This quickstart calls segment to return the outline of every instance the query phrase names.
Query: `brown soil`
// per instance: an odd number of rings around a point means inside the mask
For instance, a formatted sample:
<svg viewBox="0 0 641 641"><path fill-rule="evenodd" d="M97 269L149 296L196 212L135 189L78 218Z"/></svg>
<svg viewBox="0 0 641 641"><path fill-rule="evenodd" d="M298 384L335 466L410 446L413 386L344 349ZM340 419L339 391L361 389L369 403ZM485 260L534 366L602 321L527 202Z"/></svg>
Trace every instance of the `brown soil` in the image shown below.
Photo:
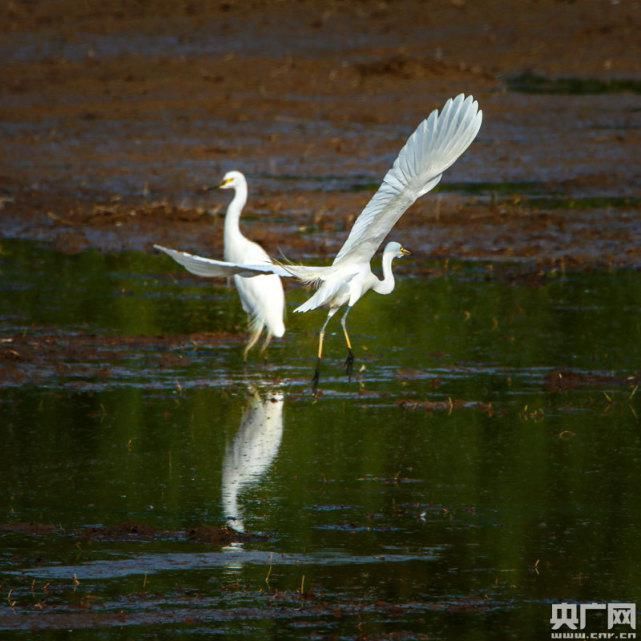
<svg viewBox="0 0 641 641"><path fill-rule="evenodd" d="M175 539L217 546L227 545L232 542L239 541L245 541L256 538L254 535L237 532L229 527L221 527L202 524L185 530L160 530L144 523L129 521L107 526L95 526L84 528L65 529L51 524L18 522L12 523L0 523L0 534L17 534L29 536L48 536L57 535L85 541L95 541L128 542Z"/></svg>
<svg viewBox="0 0 641 641"><path fill-rule="evenodd" d="M569 370L555 370L550 372L546 375L544 384L546 391L556 393L572 390L579 388L613 388L628 387L636 394L640 379L638 374L632 375L625 377L603 374L582 373Z"/></svg>
<svg viewBox="0 0 641 641"><path fill-rule="evenodd" d="M228 169L239 168L249 175L251 192L245 218L249 233L275 254L279 249L296 258L334 252L408 134L433 109L458 92L474 93L485 111L485 123L479 139L447 175L444 184L517 183L517 192L490 198L491 186L480 195L444 192L419 201L393 234L426 256L464 258L519 258L558 261L641 264L641 211L636 198L629 205L551 208L544 202L532 208L531 186L567 199L595 195L619 198L638 194L639 163L632 162L641 141L641 117L637 96L623 91L608 95L528 95L509 91L509 79L528 71L547 77L638 80L641 76L641 4L628 2L542 0L515 4L506 0L418 2L198 2L169 0L143 3L56 0L45 2L8 2L0 6L0 121L4 138L0 163L0 221L4 236L50 240L66 252L93 246L109 250L148 249L155 242L215 255L221 252L221 221L204 214L223 212L229 195L203 192Z"/></svg>
<svg viewBox="0 0 641 641"><path fill-rule="evenodd" d="M132 352L144 356L144 367L163 370L188 367L190 359L175 351L189 347L218 345L226 343L240 343L244 340L242 335L220 332L170 336L109 336L86 334L41 334L17 335L11 338L4 338L0 350L0 386L10 386L28 381L32 385L48 380L82 375L83 380L98 379L108 383L112 377L111 366L120 364L132 358Z"/></svg>

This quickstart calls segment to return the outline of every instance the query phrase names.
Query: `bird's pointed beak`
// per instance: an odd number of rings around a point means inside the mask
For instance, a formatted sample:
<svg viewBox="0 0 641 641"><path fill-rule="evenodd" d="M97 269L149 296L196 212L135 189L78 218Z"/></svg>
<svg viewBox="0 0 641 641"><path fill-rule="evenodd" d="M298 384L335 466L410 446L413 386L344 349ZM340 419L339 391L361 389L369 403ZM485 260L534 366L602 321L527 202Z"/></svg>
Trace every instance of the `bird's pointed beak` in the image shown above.
<svg viewBox="0 0 641 641"><path fill-rule="evenodd" d="M223 180L222 180L220 184L218 185L218 189L221 189L229 185L233 180L233 178L228 178Z"/></svg>
<svg viewBox="0 0 641 641"><path fill-rule="evenodd" d="M401 247L400 252L403 256L411 255L412 252L407 249L403 247Z"/></svg>

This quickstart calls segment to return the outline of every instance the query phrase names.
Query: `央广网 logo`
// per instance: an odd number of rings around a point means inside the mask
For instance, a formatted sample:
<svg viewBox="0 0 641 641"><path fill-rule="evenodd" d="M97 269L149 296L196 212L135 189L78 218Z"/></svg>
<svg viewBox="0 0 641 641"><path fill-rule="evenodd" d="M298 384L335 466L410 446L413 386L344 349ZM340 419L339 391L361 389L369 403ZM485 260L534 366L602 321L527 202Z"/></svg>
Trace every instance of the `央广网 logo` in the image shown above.
<svg viewBox="0 0 641 641"><path fill-rule="evenodd" d="M551 639L636 639L636 604L632 603L564 603L552 604L550 622L552 631ZM601 621L596 618L590 623L589 611L606 611L607 631L594 630L595 624Z"/></svg>

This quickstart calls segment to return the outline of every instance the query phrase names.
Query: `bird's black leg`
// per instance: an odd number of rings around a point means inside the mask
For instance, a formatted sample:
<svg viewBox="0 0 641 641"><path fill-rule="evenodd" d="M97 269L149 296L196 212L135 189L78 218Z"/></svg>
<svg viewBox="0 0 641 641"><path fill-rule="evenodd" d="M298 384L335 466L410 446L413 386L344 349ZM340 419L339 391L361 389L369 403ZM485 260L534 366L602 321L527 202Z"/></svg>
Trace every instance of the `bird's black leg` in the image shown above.
<svg viewBox="0 0 641 641"><path fill-rule="evenodd" d="M353 366L355 358L353 353L350 339L347 331L346 324L347 317L350 311L351 311L351 307L347 306L346 310L341 319L341 323L343 330L346 342L347 348L347 356L345 362L345 370L349 380L351 381L351 377L353 372Z"/></svg>
<svg viewBox="0 0 641 641"><path fill-rule="evenodd" d="M314 372L312 379L312 390L313 396L317 394L320 378L320 372L321 358L318 358L316 364Z"/></svg>
<svg viewBox="0 0 641 641"><path fill-rule="evenodd" d="M345 370L349 380L351 381L351 377L353 372L353 365L355 358L352 349L348 347L347 356L345 362Z"/></svg>

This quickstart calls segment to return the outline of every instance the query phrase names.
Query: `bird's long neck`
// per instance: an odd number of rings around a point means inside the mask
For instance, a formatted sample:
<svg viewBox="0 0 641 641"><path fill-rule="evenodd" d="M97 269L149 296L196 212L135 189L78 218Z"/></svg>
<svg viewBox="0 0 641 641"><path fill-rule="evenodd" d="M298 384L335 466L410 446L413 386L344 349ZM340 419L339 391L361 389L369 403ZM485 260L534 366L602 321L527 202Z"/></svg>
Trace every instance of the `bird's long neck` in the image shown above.
<svg viewBox="0 0 641 641"><path fill-rule="evenodd" d="M224 233L225 244L228 245L232 239L241 235L239 224L240 215L247 200L247 186L245 182L239 182L235 187L235 193L233 198L227 209L225 220Z"/></svg>
<svg viewBox="0 0 641 641"><path fill-rule="evenodd" d="M395 289L395 281L392 269L392 263L394 255L390 253L383 254L382 264L383 274L384 278L378 282L379 283L373 287L374 291L380 294L385 295L389 294Z"/></svg>

